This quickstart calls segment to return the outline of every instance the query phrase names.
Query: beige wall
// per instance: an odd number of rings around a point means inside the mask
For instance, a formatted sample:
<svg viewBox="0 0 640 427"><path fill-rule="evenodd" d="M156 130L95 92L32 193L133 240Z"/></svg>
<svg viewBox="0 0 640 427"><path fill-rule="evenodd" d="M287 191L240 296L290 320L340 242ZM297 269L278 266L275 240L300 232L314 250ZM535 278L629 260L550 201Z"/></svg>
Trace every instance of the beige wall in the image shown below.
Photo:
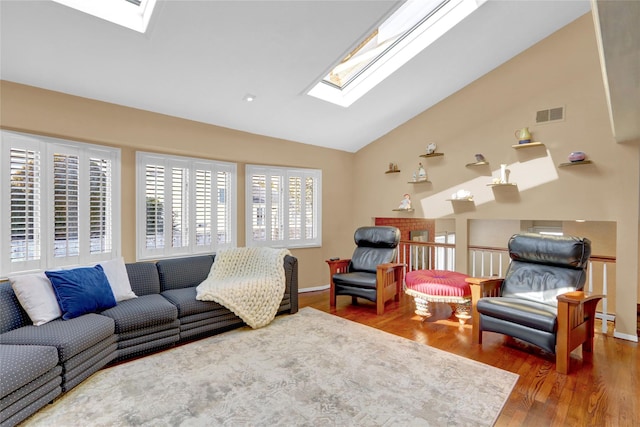
<svg viewBox="0 0 640 427"><path fill-rule="evenodd" d="M353 154L241 132L153 113L2 81L0 88L0 124L2 128L118 147L122 149L122 251L127 262L135 261L135 152L138 150L238 162L238 244L243 246L245 237L244 220L244 164L250 163L315 168L323 170L323 248L295 249L291 251L299 260L300 288L321 286L328 284L328 269L324 260L333 256L348 256L353 250L352 198L350 194Z"/></svg>
<svg viewBox="0 0 640 427"><path fill-rule="evenodd" d="M612 221L616 223L617 276L626 278L618 283L616 305L616 334L636 338L636 304L638 300L638 219L639 165L638 144L621 145L615 142L610 126L592 18L587 14L476 81L357 152L354 161L355 221L362 222L372 216L409 215L431 218L454 218L456 223L457 269L466 272L467 264L465 244L476 239L476 233L468 229L468 219L490 219L519 220L566 220ZM559 106L566 107L565 121L535 125L535 111ZM544 143L544 147L514 149L514 130L529 126L535 140ZM498 172L501 162L509 165L511 182L517 183L517 188L493 188L486 186ZM566 162L569 152L583 150L594 163L590 165L558 168L558 164ZM401 195L407 192L411 194L415 212L411 214L391 212ZM446 200L458 189L471 190L475 197L475 203L459 205ZM425 165L431 184L408 184L420 161ZM444 156L426 159L418 157L429 142L435 142ZM474 162L474 153L483 153L490 165L488 169L465 167L467 163ZM383 174L389 162L398 163L401 174ZM511 230L501 234L510 236Z"/></svg>

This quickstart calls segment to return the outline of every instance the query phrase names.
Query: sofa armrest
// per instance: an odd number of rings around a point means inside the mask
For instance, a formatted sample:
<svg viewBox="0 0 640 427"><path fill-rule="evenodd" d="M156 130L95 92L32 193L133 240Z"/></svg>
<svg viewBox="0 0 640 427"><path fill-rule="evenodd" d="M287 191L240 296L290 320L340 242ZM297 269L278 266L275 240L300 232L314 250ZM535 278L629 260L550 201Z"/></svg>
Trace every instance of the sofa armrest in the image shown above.
<svg viewBox="0 0 640 427"><path fill-rule="evenodd" d="M476 344L481 343L482 336L479 326L479 315L477 311L477 302L480 298L487 297L496 297L501 295L501 286L504 279L495 277L469 277L464 280L471 285L472 303L472 342Z"/></svg>

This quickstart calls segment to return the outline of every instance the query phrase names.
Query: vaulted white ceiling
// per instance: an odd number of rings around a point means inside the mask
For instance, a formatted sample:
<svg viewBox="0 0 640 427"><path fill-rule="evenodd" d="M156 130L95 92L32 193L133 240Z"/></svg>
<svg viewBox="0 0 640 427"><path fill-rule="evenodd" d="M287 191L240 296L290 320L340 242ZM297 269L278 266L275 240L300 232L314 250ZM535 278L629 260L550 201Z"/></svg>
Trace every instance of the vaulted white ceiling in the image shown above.
<svg viewBox="0 0 640 427"><path fill-rule="evenodd" d="M17 1L1 0L0 5L0 77L6 80L263 135L353 152L358 150L463 87L590 10L589 0L563 1L490 0L460 24L347 109L306 95L307 90L399 5L391 0L317 1L159 1L146 34L140 34L50 1ZM252 104L242 101L246 93L256 94L257 98Z"/></svg>

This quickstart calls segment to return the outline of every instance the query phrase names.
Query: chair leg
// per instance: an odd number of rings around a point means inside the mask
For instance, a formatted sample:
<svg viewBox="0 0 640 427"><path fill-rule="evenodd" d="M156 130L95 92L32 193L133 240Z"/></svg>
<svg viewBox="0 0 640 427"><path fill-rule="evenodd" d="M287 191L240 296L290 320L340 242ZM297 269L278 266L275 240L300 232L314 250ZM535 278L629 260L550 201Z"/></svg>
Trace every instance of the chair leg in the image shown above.
<svg viewBox="0 0 640 427"><path fill-rule="evenodd" d="M556 339L556 371L562 374L567 374L569 370L570 360L570 330L569 332L571 310L568 304L564 303L559 303L557 316L558 324Z"/></svg>
<svg viewBox="0 0 640 427"><path fill-rule="evenodd" d="M380 295L378 295L376 299L377 316L378 315L380 315L384 313L384 307L385 303L384 298Z"/></svg>
<svg viewBox="0 0 640 427"><path fill-rule="evenodd" d="M333 282L333 280L331 280L330 285L330 308L335 308L336 306L336 301L335 286Z"/></svg>

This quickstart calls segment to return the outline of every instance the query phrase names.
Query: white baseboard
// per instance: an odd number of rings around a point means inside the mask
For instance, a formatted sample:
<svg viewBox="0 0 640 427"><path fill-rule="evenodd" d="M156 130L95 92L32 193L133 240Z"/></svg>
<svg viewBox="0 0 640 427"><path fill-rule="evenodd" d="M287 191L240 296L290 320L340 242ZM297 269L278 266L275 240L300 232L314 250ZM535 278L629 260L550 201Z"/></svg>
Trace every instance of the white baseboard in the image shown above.
<svg viewBox="0 0 640 427"><path fill-rule="evenodd" d="M637 335L625 334L618 332L614 330L613 336L615 337L613 338L618 338L638 343L638 337Z"/></svg>
<svg viewBox="0 0 640 427"><path fill-rule="evenodd" d="M330 285L328 284L326 285L325 285L314 287L303 288L299 288L298 293L302 293L318 291L326 290L330 288Z"/></svg>

